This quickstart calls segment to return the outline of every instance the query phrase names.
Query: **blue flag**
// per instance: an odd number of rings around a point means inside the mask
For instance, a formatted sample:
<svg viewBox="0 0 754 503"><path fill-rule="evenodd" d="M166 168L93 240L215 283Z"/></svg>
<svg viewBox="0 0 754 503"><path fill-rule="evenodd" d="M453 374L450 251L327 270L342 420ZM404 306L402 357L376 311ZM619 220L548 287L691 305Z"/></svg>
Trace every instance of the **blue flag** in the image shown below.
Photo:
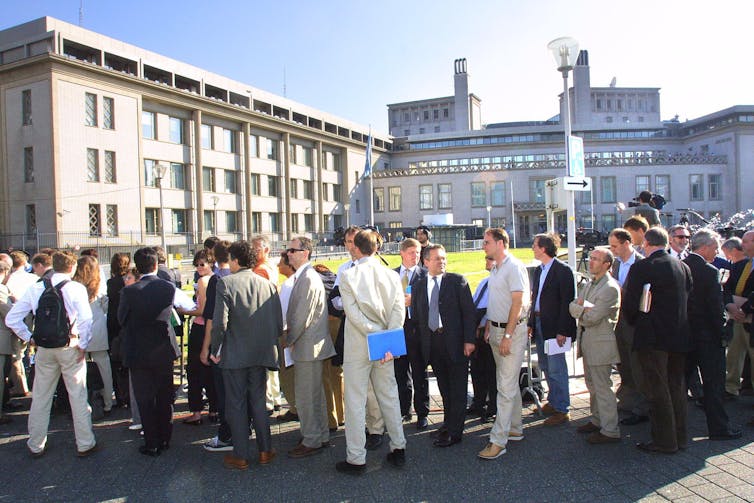
<svg viewBox="0 0 754 503"><path fill-rule="evenodd" d="M371 175L372 163L371 155L372 147L372 142L371 131L368 136L366 152L366 156L364 173L364 177L368 177Z"/></svg>

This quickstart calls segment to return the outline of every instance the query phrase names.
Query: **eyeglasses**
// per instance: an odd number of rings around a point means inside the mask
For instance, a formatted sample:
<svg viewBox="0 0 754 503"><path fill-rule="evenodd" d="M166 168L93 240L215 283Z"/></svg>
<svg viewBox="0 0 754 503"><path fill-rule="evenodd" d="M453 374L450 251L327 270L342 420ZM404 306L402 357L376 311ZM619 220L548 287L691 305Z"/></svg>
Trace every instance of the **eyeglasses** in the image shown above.
<svg viewBox="0 0 754 503"><path fill-rule="evenodd" d="M690 236L688 235L674 235L673 238L682 239L690 239Z"/></svg>
<svg viewBox="0 0 754 503"><path fill-rule="evenodd" d="M301 251L306 251L306 249L300 248L289 248L285 250L288 253L293 253Z"/></svg>

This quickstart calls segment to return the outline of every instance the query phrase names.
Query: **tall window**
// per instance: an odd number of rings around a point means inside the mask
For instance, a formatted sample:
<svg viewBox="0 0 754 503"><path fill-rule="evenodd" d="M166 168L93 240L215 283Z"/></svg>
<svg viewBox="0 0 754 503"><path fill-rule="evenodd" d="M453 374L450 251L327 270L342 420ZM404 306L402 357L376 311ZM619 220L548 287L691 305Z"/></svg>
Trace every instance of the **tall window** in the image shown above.
<svg viewBox="0 0 754 503"><path fill-rule="evenodd" d="M296 235L299 231L299 214L295 213L292 213L290 217L291 219L291 225L290 232Z"/></svg>
<svg viewBox="0 0 754 503"><path fill-rule="evenodd" d="M97 149L87 149L87 182L99 182L99 158Z"/></svg>
<svg viewBox="0 0 754 503"><path fill-rule="evenodd" d="M266 138L266 158L272 160L277 160L277 140Z"/></svg>
<svg viewBox="0 0 754 503"><path fill-rule="evenodd" d="M33 147L24 147L24 183L34 183L34 164Z"/></svg>
<svg viewBox="0 0 754 503"><path fill-rule="evenodd" d="M340 154L336 153L332 153L332 164L331 169L338 172L341 171L341 158Z"/></svg>
<svg viewBox="0 0 754 503"><path fill-rule="evenodd" d="M186 217L186 210L182 209L171 209L171 213L172 233L183 233L187 232Z"/></svg>
<svg viewBox="0 0 754 503"><path fill-rule="evenodd" d="M97 95L90 93L85 93L85 125L90 126L97 126Z"/></svg>
<svg viewBox="0 0 754 503"><path fill-rule="evenodd" d="M638 196L638 194L643 191L651 191L650 180L650 176L646 175L637 175L635 181L635 192Z"/></svg>
<svg viewBox="0 0 754 503"><path fill-rule="evenodd" d="M251 217L251 233L261 233L262 228L261 220L262 222L262 216L261 212L252 212Z"/></svg>
<svg viewBox="0 0 754 503"><path fill-rule="evenodd" d="M434 208L433 195L433 185L419 185L419 210L431 210Z"/></svg>
<svg viewBox="0 0 754 503"><path fill-rule="evenodd" d="M444 184L438 184L438 209L447 209L452 208L452 203L451 184L442 183Z"/></svg>
<svg viewBox="0 0 754 503"><path fill-rule="evenodd" d="M109 236L118 236L118 218L117 205L112 205L108 204L106 207L106 216L105 221L106 227L106 231Z"/></svg>
<svg viewBox="0 0 754 503"><path fill-rule="evenodd" d="M504 206L506 203L505 182L490 182L490 205L497 207Z"/></svg>
<svg viewBox="0 0 754 503"><path fill-rule="evenodd" d="M203 167L202 172L203 190L209 192L216 192L215 175L215 169L210 167Z"/></svg>
<svg viewBox="0 0 754 503"><path fill-rule="evenodd" d="M103 128L108 129L115 129L115 114L114 99L110 97L103 97Z"/></svg>
<svg viewBox="0 0 754 503"><path fill-rule="evenodd" d="M25 218L26 230L27 234L31 235L36 233L37 229L36 214L36 209L34 204L26 204Z"/></svg>
<svg viewBox="0 0 754 503"><path fill-rule="evenodd" d="M249 140L249 155L252 157L258 157L258 136L254 135L250 135Z"/></svg>
<svg viewBox="0 0 754 503"><path fill-rule="evenodd" d="M336 202L342 202L341 185L339 184L333 184L332 187L332 194L333 198L332 200Z"/></svg>
<svg viewBox="0 0 754 503"><path fill-rule="evenodd" d="M205 124L201 124L201 147L204 149L211 150L213 147L212 126Z"/></svg>
<svg viewBox="0 0 754 503"><path fill-rule="evenodd" d="M305 214L304 215L304 227L303 231L305 232L314 230L313 229L313 215L309 213Z"/></svg>
<svg viewBox="0 0 754 503"><path fill-rule="evenodd" d="M184 120L180 118L170 117L169 120L169 138L171 142L178 144L184 144Z"/></svg>
<svg viewBox="0 0 754 503"><path fill-rule="evenodd" d="M313 165L313 148L309 147L303 147L303 164L308 167L312 167Z"/></svg>
<svg viewBox="0 0 754 503"><path fill-rule="evenodd" d="M530 179L529 182L529 201L535 203L545 203L545 188L546 180L538 179Z"/></svg>
<svg viewBox="0 0 754 503"><path fill-rule="evenodd" d="M601 203L615 203L617 199L616 194L616 179L613 175L609 177L600 177L601 189Z"/></svg>
<svg viewBox="0 0 754 503"><path fill-rule="evenodd" d="M117 179L116 166L116 153L113 151L104 151L104 183L116 183Z"/></svg>
<svg viewBox="0 0 754 503"><path fill-rule="evenodd" d="M27 89L22 91L22 125L32 125L32 103L31 90Z"/></svg>
<svg viewBox="0 0 754 503"><path fill-rule="evenodd" d="M225 211L226 223L226 232L230 233L234 233L238 232L238 211Z"/></svg>
<svg viewBox="0 0 754 503"><path fill-rule="evenodd" d="M670 175L655 175L655 192L663 196L667 202L671 201Z"/></svg>
<svg viewBox="0 0 754 503"><path fill-rule="evenodd" d="M721 187L722 189L721 180L721 175L717 174L709 174L708 177L708 200L721 200Z"/></svg>
<svg viewBox="0 0 754 503"><path fill-rule="evenodd" d="M486 197L486 182L471 182L471 207L485 207L487 202Z"/></svg>
<svg viewBox="0 0 754 503"><path fill-rule="evenodd" d="M236 172L232 170L224 170L224 191L227 193L236 193Z"/></svg>
<svg viewBox="0 0 754 503"><path fill-rule="evenodd" d="M690 194L689 199L692 201L700 201L704 199L703 175L698 174L689 175L690 190Z"/></svg>
<svg viewBox="0 0 754 503"><path fill-rule="evenodd" d="M384 192L384 188L375 188L373 191L373 208L375 212L381 212L385 210Z"/></svg>
<svg viewBox="0 0 754 503"><path fill-rule="evenodd" d="M297 147L298 146L290 142L289 147L289 160L291 164L298 164Z"/></svg>
<svg viewBox="0 0 754 503"><path fill-rule="evenodd" d="M322 183L321 190L322 197L324 201L328 201L332 200L330 196L330 192L327 183Z"/></svg>
<svg viewBox="0 0 754 503"><path fill-rule="evenodd" d="M401 211L401 189L400 185L395 187L389 187L388 191L389 193L389 200L388 202L390 211Z"/></svg>
<svg viewBox="0 0 754 503"><path fill-rule="evenodd" d="M225 152L234 153L236 152L236 137L234 131L227 129L223 129L223 147Z"/></svg>
<svg viewBox="0 0 754 503"><path fill-rule="evenodd" d="M89 236L101 236L101 208L99 204L89 204Z"/></svg>
<svg viewBox="0 0 754 503"><path fill-rule="evenodd" d="M177 189L187 189L186 181L185 170L185 165L181 163L171 163L169 177L170 175L170 187Z"/></svg>
<svg viewBox="0 0 754 503"><path fill-rule="evenodd" d="M250 192L251 190L251 195L254 195L258 196L261 194L260 189L260 175L253 172L250 176L251 183Z"/></svg>
<svg viewBox="0 0 754 503"><path fill-rule="evenodd" d="M145 208L145 232L148 234L157 234L159 230L160 224L159 208Z"/></svg>
<svg viewBox="0 0 754 503"><path fill-rule="evenodd" d="M280 232L281 227L280 224L280 214L278 213L269 213L270 232Z"/></svg>
<svg viewBox="0 0 754 503"><path fill-rule="evenodd" d="M144 174L145 186L150 187L156 187L156 180L154 171L154 167L157 161L149 159L144 159Z"/></svg>
<svg viewBox="0 0 754 503"><path fill-rule="evenodd" d="M146 139L156 139L156 128L155 115L153 112L143 111L142 114L142 137Z"/></svg>
<svg viewBox="0 0 754 503"><path fill-rule="evenodd" d="M313 197L313 182L309 180L304 180L303 183L303 198L306 199L312 199Z"/></svg>
<svg viewBox="0 0 754 503"><path fill-rule="evenodd" d="M290 181L290 185L289 189L291 198L296 199L298 198L298 180L292 178Z"/></svg>
<svg viewBox="0 0 754 503"><path fill-rule="evenodd" d="M273 197L280 197L280 188L279 177L268 175L268 196Z"/></svg>
<svg viewBox="0 0 754 503"><path fill-rule="evenodd" d="M211 233L216 234L215 217L215 211L211 210L204 210L203 214L204 222L204 229L211 232Z"/></svg>

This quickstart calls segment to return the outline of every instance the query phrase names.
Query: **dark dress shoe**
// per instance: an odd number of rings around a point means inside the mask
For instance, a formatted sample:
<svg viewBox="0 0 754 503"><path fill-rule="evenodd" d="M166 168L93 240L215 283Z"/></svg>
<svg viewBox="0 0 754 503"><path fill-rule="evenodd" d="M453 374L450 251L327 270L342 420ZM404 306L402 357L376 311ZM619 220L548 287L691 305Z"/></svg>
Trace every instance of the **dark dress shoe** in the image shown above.
<svg viewBox="0 0 754 503"><path fill-rule="evenodd" d="M294 421L298 421L299 419L298 415L289 410L284 413L284 414L277 416L278 421L285 422Z"/></svg>
<svg viewBox="0 0 754 503"><path fill-rule="evenodd" d="M416 427L418 431L421 431L426 430L428 427L428 421L426 416L420 416L417 418Z"/></svg>
<svg viewBox="0 0 754 503"><path fill-rule="evenodd" d="M620 421L620 424L627 426L631 426L640 424L649 420L648 416L633 414L630 415Z"/></svg>
<svg viewBox="0 0 754 503"><path fill-rule="evenodd" d="M266 465L272 462L276 455L276 450L272 449L268 451L263 451L259 452L258 460L260 465Z"/></svg>
<svg viewBox="0 0 754 503"><path fill-rule="evenodd" d="M742 437L742 430L730 429L728 431L718 434L713 434L709 435L709 440L728 440L737 439Z"/></svg>
<svg viewBox="0 0 754 503"><path fill-rule="evenodd" d="M143 454L144 455L152 457L156 457L160 455L160 449L158 448L149 448L144 445L143 445L139 447L139 453Z"/></svg>
<svg viewBox="0 0 754 503"><path fill-rule="evenodd" d="M306 446L302 443L301 443L287 453L288 457L296 459L307 457L322 452L322 446L318 447L310 447Z"/></svg>
<svg viewBox="0 0 754 503"><path fill-rule="evenodd" d="M360 475L366 471L366 465L364 464L362 465L352 464L347 461L342 461L337 463L336 464L336 469L338 472L345 473L353 475Z"/></svg>
<svg viewBox="0 0 754 503"><path fill-rule="evenodd" d="M223 463L224 467L228 469L247 470L249 466L249 464L247 460L236 456L232 454L226 454L223 459Z"/></svg>
<svg viewBox="0 0 754 503"><path fill-rule="evenodd" d="M456 444L461 442L462 437L453 437L448 434L446 434L437 439L432 443L437 447L449 447Z"/></svg>
<svg viewBox="0 0 754 503"><path fill-rule="evenodd" d="M383 434L368 434L365 444L365 448L368 450L375 450L381 446L383 442Z"/></svg>
<svg viewBox="0 0 754 503"><path fill-rule="evenodd" d="M588 421L577 428L577 433L589 434L597 432L599 432L601 428L595 425L590 421Z"/></svg>
<svg viewBox="0 0 754 503"><path fill-rule="evenodd" d="M483 423L492 423L494 422L496 417L496 413L488 413L486 412L481 416L480 421Z"/></svg>
<svg viewBox="0 0 754 503"><path fill-rule="evenodd" d="M674 454L678 450L664 447L658 445L653 442L643 442L641 443L637 443L636 446L639 450L646 452L657 453L670 454Z"/></svg>
<svg viewBox="0 0 754 503"><path fill-rule="evenodd" d="M396 467L403 467L405 464L405 449L396 449L387 454L387 461L391 464Z"/></svg>
<svg viewBox="0 0 754 503"><path fill-rule="evenodd" d="M412 414L411 413L407 413L402 416L403 423L404 422L411 422L413 418Z"/></svg>
<svg viewBox="0 0 754 503"><path fill-rule="evenodd" d="M483 408L474 406L472 405L473 406L469 406L466 410L466 415L471 417L480 416L484 413Z"/></svg>
<svg viewBox="0 0 754 503"><path fill-rule="evenodd" d="M447 429L443 426L442 425L439 429L435 430L430 433L430 438L434 440L438 439L445 435L447 435Z"/></svg>
<svg viewBox="0 0 754 503"><path fill-rule="evenodd" d="M101 450L102 444L102 442L96 442L95 445L90 448L83 451L77 451L77 457L84 458L82 457L87 457Z"/></svg>

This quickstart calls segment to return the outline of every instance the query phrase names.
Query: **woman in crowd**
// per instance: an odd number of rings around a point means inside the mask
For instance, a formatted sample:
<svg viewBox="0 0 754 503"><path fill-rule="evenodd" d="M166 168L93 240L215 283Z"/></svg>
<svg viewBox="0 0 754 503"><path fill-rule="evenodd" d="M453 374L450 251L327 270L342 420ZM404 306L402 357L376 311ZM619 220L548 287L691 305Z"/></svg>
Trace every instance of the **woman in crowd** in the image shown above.
<svg viewBox="0 0 754 503"><path fill-rule="evenodd" d="M193 264L196 268L197 277L196 290L196 310L181 313L194 317L188 339L188 360L187 369L188 391L188 403L191 415L183 420L184 424L195 425L202 425L201 413L203 409L202 391L205 390L209 403L209 422L217 422L217 398L211 368L203 364L200 359L205 330L205 322L202 314L206 298L206 292L208 283L213 271L214 258L210 250L202 249L195 254Z"/></svg>
<svg viewBox="0 0 754 503"><path fill-rule="evenodd" d="M130 256L125 253L115 253L111 260L111 277L106 281L107 286L106 290L108 299L107 322L107 332L111 353L111 365L113 372L113 380L116 399L116 406L127 406L130 398L128 390L128 370L121 366L121 357L112 341L119 335L121 328L117 319L117 314L120 298L120 293L125 284L125 276L128 271L130 263Z"/></svg>
<svg viewBox="0 0 754 503"><path fill-rule="evenodd" d="M90 255L78 258L76 271L73 280L83 284L87 291L93 318L91 339L86 352L96 364L99 370L104 387L103 392L104 410L106 414L111 411L113 403L113 387L112 372L110 362L107 323L108 297L99 291L101 280L99 264L96 258Z"/></svg>

